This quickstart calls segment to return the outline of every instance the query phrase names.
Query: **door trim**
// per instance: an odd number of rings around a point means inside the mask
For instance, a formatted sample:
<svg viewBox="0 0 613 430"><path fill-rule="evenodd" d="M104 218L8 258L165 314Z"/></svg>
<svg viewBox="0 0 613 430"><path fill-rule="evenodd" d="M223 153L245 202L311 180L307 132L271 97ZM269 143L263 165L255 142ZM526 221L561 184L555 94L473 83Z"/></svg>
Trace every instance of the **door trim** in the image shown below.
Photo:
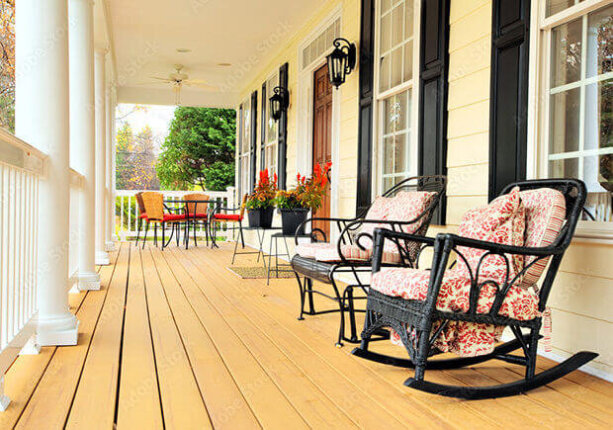
<svg viewBox="0 0 613 430"><path fill-rule="evenodd" d="M315 62L303 69L301 63L297 84L297 107L295 117L297 133L296 146L296 170L302 174L312 172L313 142L313 114L314 72L326 63L325 55L320 60ZM340 104L343 85L337 89L333 89L332 98L331 156L332 162L330 197L331 201L330 210L331 217L339 217L339 189L340 177L339 173L340 161L340 123L341 119ZM298 58L301 58L302 50L335 20L340 19L341 30L343 25L341 8L338 7L318 24L317 30L304 39L298 46ZM339 233L334 225L330 225L331 240L336 240Z"/></svg>

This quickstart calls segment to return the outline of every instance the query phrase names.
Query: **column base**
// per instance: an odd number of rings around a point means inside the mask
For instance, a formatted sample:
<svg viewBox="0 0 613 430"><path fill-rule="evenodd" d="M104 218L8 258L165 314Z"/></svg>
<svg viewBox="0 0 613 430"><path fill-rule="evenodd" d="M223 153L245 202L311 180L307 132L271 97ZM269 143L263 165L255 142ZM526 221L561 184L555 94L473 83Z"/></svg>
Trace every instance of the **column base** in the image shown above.
<svg viewBox="0 0 613 430"><path fill-rule="evenodd" d="M84 272L77 275L77 281L78 289L81 291L91 290L95 291L100 290L100 275L95 272Z"/></svg>
<svg viewBox="0 0 613 430"><path fill-rule="evenodd" d="M116 246L114 241L107 241L105 244L105 251L110 252L114 251L116 250Z"/></svg>
<svg viewBox="0 0 613 430"><path fill-rule="evenodd" d="M4 394L4 376L3 374L1 378L0 376L0 411L5 411L8 407L10 403L10 398L5 395Z"/></svg>
<svg viewBox="0 0 613 430"><path fill-rule="evenodd" d="M79 322L73 314L69 312L65 315L41 319L39 318L37 332L37 344L41 346L72 346L77 344L78 340L78 332Z"/></svg>
<svg viewBox="0 0 613 430"><path fill-rule="evenodd" d="M35 335L30 337L30 338L23 347L19 353L19 355L37 355L40 353L41 347L37 342L36 340L36 336Z"/></svg>
<svg viewBox="0 0 613 430"><path fill-rule="evenodd" d="M110 259L108 253L105 251L97 251L95 257L95 264L98 265L109 265L110 263Z"/></svg>

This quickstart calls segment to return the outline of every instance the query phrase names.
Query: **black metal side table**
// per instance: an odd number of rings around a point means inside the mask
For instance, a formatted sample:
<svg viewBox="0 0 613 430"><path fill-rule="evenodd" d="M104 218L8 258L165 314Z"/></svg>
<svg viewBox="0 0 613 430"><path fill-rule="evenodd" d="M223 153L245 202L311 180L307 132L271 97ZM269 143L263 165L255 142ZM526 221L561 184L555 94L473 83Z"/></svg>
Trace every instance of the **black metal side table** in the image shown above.
<svg viewBox="0 0 613 430"><path fill-rule="evenodd" d="M267 267L265 258L264 247L263 249L264 244L265 234L267 230L280 230L282 227L269 227L265 228L261 227L252 227L248 226L246 227L242 227L243 230L255 230L257 234L258 238L258 250L254 251L238 251L238 237L235 246L231 265L234 264L235 256L238 255L257 254L256 262L259 262L261 257L265 268Z"/></svg>
<svg viewBox="0 0 613 430"><path fill-rule="evenodd" d="M294 272L289 263L285 264L279 264L279 257L286 256L290 261L291 256L287 242L287 238L296 238L294 234L287 235L282 232L278 232L271 235L268 257L267 278L267 285L269 285L270 277L271 272L275 271L275 277L278 278L280 273L292 273ZM285 252L279 253L278 240L282 238L285 246ZM297 237L310 239L313 237L309 234L302 235L298 235ZM275 262L273 267L272 263L273 253L273 240L274 242L274 256Z"/></svg>

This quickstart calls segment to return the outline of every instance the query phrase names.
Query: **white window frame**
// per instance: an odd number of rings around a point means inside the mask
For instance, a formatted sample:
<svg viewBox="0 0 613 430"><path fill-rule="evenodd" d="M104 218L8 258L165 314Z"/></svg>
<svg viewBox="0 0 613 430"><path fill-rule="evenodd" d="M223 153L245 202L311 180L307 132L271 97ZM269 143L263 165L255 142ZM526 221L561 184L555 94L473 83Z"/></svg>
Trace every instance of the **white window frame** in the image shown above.
<svg viewBox="0 0 613 430"><path fill-rule="evenodd" d="M269 100L274 93L274 88L279 85L279 70L277 69L270 74L266 79L266 107L265 109L266 123L261 125L265 128L264 155L265 158L264 167L268 169L270 176L274 173L278 173L279 162L278 157L279 125L279 121L276 121L276 131L273 141L270 140L268 123L273 120L271 116L271 112ZM270 163L269 148L275 155L275 163ZM270 86L269 84L276 74L276 85Z"/></svg>
<svg viewBox="0 0 613 430"><path fill-rule="evenodd" d="M251 122L246 124L245 119L245 115L249 113L250 121L253 120L251 109L251 98L247 96L239 106L240 126L238 130L239 135L238 144L238 170L240 174L238 178L238 185L240 196L251 192L249 181L249 171L251 163L250 156L251 158ZM245 138L247 140L246 151L243 152ZM243 166L243 160L246 159L246 170Z"/></svg>
<svg viewBox="0 0 613 430"><path fill-rule="evenodd" d="M374 167L372 181L372 197L374 198L387 190L383 190L384 178L403 176L409 177L416 175L418 171L418 158L419 154L417 141L418 131L419 72L420 50L421 16L421 0L405 0L405 4L413 1L413 35L412 39L413 67L412 79L382 92L379 91L380 66L380 44L381 0L375 0L374 30L375 40L373 90L373 163ZM409 147L407 151L409 171L397 174L383 174L383 165L384 161L383 150L383 136L384 104L386 99L408 90L411 90L409 118L407 120L407 132L409 136ZM400 1L393 0L389 14ZM389 51L394 50L398 46L392 46ZM402 63L404 64L404 50ZM403 18L403 27L405 22Z"/></svg>
<svg viewBox="0 0 613 430"><path fill-rule="evenodd" d="M546 18L546 1L540 1L532 2L531 12L529 89L528 118L527 178L547 178L548 171L549 153L549 103L551 68L551 32L553 28L584 16L586 20L588 14L610 4L610 0L585 0ZM604 240L608 243L613 242L613 222L579 221L576 233L576 237L592 239ZM595 155L603 153L603 149L597 150L583 150L584 140L583 123L581 123L579 150L562 156L552 155L556 158L562 158L579 155ZM568 89L581 85L583 92L586 84L600 81L595 77L585 79L585 69L587 62L583 57L582 66L582 79L577 83L567 84L557 88ZM579 111L584 112L585 106L583 97ZM582 175L582 162L578 171ZM581 55L585 58L586 48Z"/></svg>

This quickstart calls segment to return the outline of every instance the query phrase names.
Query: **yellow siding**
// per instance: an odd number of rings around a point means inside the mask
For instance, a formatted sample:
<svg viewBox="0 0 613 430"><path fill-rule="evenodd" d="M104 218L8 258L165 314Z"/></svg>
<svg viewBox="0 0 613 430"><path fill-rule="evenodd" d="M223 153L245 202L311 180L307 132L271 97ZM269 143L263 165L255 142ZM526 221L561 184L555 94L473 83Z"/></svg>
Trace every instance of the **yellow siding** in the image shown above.
<svg viewBox="0 0 613 430"><path fill-rule="evenodd" d="M487 203L488 169L491 27L491 2L487 0L452 0L450 16L450 43L448 149L448 161L449 189L447 227L433 226L429 234L455 230L465 210ZM593 365L612 376L613 370L612 316L608 304L613 298L613 245L577 240L571 247L563 261L561 271L549 302L553 310L553 345L555 353L564 356L582 349L594 350L601 354ZM261 86L267 76L285 62L289 62L289 87L291 100L288 115L288 185L292 185L296 170L297 149L297 119L296 106L298 70L298 47L307 35L340 4L342 9L341 34L351 41L359 41L359 2L355 0L340 1L332 0L318 11L301 28L290 29L287 43L271 56L265 67L254 67L253 73L247 75L241 93L243 98ZM356 70L341 88L340 107L340 148L339 161L335 167L339 172L338 195L338 216L353 216L355 212L358 122L358 74ZM258 128L261 103L259 99L258 106ZM269 243L266 239L265 250Z"/></svg>

